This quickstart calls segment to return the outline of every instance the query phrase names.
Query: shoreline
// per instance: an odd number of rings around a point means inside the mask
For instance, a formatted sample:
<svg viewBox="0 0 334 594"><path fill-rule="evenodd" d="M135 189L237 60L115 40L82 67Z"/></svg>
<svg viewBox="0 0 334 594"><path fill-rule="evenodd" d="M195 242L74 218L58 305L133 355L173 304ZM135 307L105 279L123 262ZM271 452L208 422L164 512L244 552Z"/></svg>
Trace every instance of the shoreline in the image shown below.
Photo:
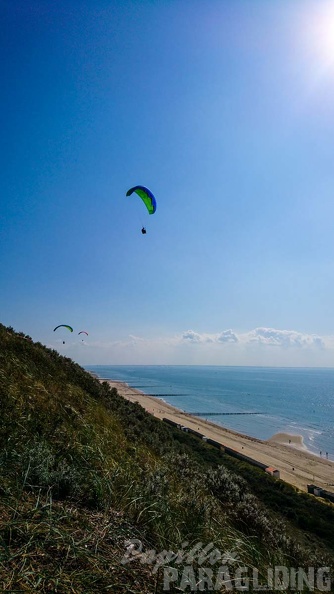
<svg viewBox="0 0 334 594"><path fill-rule="evenodd" d="M236 432L199 417L194 417L190 414L169 404L163 400L146 394L138 389L132 388L124 382L105 378L100 378L94 374L98 382L107 381L111 388L116 388L119 394L130 401L139 403L147 412L160 419L167 418L200 432L204 435L253 459L279 470L281 479L303 491L307 491L307 484L314 484L327 490L334 486L334 462L311 453L303 443L302 436L285 433L277 433L266 441Z"/></svg>
<svg viewBox="0 0 334 594"><path fill-rule="evenodd" d="M294 434L283 432L276 433L267 440L266 441L270 442L279 443L285 445L289 447L298 449L312 454L318 458L318 456L309 450L305 444L304 445L303 436L299 434Z"/></svg>

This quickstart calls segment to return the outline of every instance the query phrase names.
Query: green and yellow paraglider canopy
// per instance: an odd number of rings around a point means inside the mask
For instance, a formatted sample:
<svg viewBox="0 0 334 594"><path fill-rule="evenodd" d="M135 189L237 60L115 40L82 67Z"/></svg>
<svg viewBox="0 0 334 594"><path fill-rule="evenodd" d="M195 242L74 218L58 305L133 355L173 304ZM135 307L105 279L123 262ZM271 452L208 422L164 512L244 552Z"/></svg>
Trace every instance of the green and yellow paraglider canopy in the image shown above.
<svg viewBox="0 0 334 594"><path fill-rule="evenodd" d="M133 192L140 196L146 206L149 213L150 214L154 214L156 210L156 200L154 196L150 190L144 186L138 185L131 188L127 191L126 196L130 196Z"/></svg>
<svg viewBox="0 0 334 594"><path fill-rule="evenodd" d="M58 326L54 328L54 332L55 331L59 328L63 327L68 329L71 332L73 332L73 328L71 326L67 325L58 325Z"/></svg>
<svg viewBox="0 0 334 594"><path fill-rule="evenodd" d="M73 328L72 327L68 325L65 325L61 324L63 325L59 325L54 328L54 332L55 331L59 328L65 328L69 330L71 332L73 332ZM63 341L63 344L65 344L65 341Z"/></svg>

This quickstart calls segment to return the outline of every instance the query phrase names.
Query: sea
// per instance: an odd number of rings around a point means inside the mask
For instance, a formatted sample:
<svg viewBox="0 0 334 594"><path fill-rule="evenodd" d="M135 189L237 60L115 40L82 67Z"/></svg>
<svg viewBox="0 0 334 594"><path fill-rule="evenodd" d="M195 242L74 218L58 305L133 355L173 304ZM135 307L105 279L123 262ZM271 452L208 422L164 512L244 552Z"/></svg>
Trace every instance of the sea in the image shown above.
<svg viewBox="0 0 334 594"><path fill-rule="evenodd" d="M265 440L280 432L302 436L304 448L317 455L334 461L334 369L314 368L278 368L260 367L194 366L157 365L151 366L128 366L91 365L84 368L101 378L125 382L131 387L161 399L183 411L193 413L216 424L253 437Z"/></svg>

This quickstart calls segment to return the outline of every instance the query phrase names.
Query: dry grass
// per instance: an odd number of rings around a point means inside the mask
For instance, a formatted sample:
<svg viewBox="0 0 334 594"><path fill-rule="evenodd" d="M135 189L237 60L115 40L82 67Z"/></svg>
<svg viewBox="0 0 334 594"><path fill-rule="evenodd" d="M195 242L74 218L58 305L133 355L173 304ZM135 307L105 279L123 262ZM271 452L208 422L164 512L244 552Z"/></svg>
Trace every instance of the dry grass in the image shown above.
<svg viewBox="0 0 334 594"><path fill-rule="evenodd" d="M49 592L85 594L100 592L154 592L156 585L156 577L152 573L150 566L141 565L138 569L138 562L123 566L121 562L125 552L124 544L127 539L142 536L135 527L129 524L123 514L112 510L107 513L87 510L65 502L53 501L50 494L35 496L31 494L24 494L20 501L8 500L0 505L0 530L1 538L0 583L3 591L38 592Z"/></svg>
<svg viewBox="0 0 334 594"><path fill-rule="evenodd" d="M42 346L25 339L0 325L0 398L3 422L0 427L0 587L5 592L55 592L65 594L115 593L156 594L162 591L162 571L154 571L154 565L135 560L122 565L126 539L138 538L146 550L177 551L186 540L190 547L202 542L204 547L211 542L221 552L236 551L240 565L261 568L274 562L288 565L308 559L308 549L301 550L291 537L287 537L282 519L273 517L250 492L245 480L209 461L210 450L179 444L163 422L151 417L138 405L126 401L106 384L101 384L73 362Z"/></svg>

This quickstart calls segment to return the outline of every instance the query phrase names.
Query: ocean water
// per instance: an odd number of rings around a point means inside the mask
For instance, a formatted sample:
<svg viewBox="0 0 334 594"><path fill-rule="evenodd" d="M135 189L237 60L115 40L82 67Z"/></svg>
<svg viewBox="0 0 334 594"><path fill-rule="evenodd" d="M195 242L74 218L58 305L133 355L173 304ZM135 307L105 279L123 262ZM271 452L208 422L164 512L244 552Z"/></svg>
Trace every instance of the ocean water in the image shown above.
<svg viewBox="0 0 334 594"><path fill-rule="evenodd" d="M304 368L227 367L223 366L126 366L86 366L87 370L94 372L101 378L126 382L129 386L162 399L176 407L190 413L201 413L200 416L225 427L261 439L268 439L279 431L302 436L305 447L313 453L324 457L327 451L329 459L334 460L334 369ZM256 414L228 415L207 415L207 413L258 413Z"/></svg>

